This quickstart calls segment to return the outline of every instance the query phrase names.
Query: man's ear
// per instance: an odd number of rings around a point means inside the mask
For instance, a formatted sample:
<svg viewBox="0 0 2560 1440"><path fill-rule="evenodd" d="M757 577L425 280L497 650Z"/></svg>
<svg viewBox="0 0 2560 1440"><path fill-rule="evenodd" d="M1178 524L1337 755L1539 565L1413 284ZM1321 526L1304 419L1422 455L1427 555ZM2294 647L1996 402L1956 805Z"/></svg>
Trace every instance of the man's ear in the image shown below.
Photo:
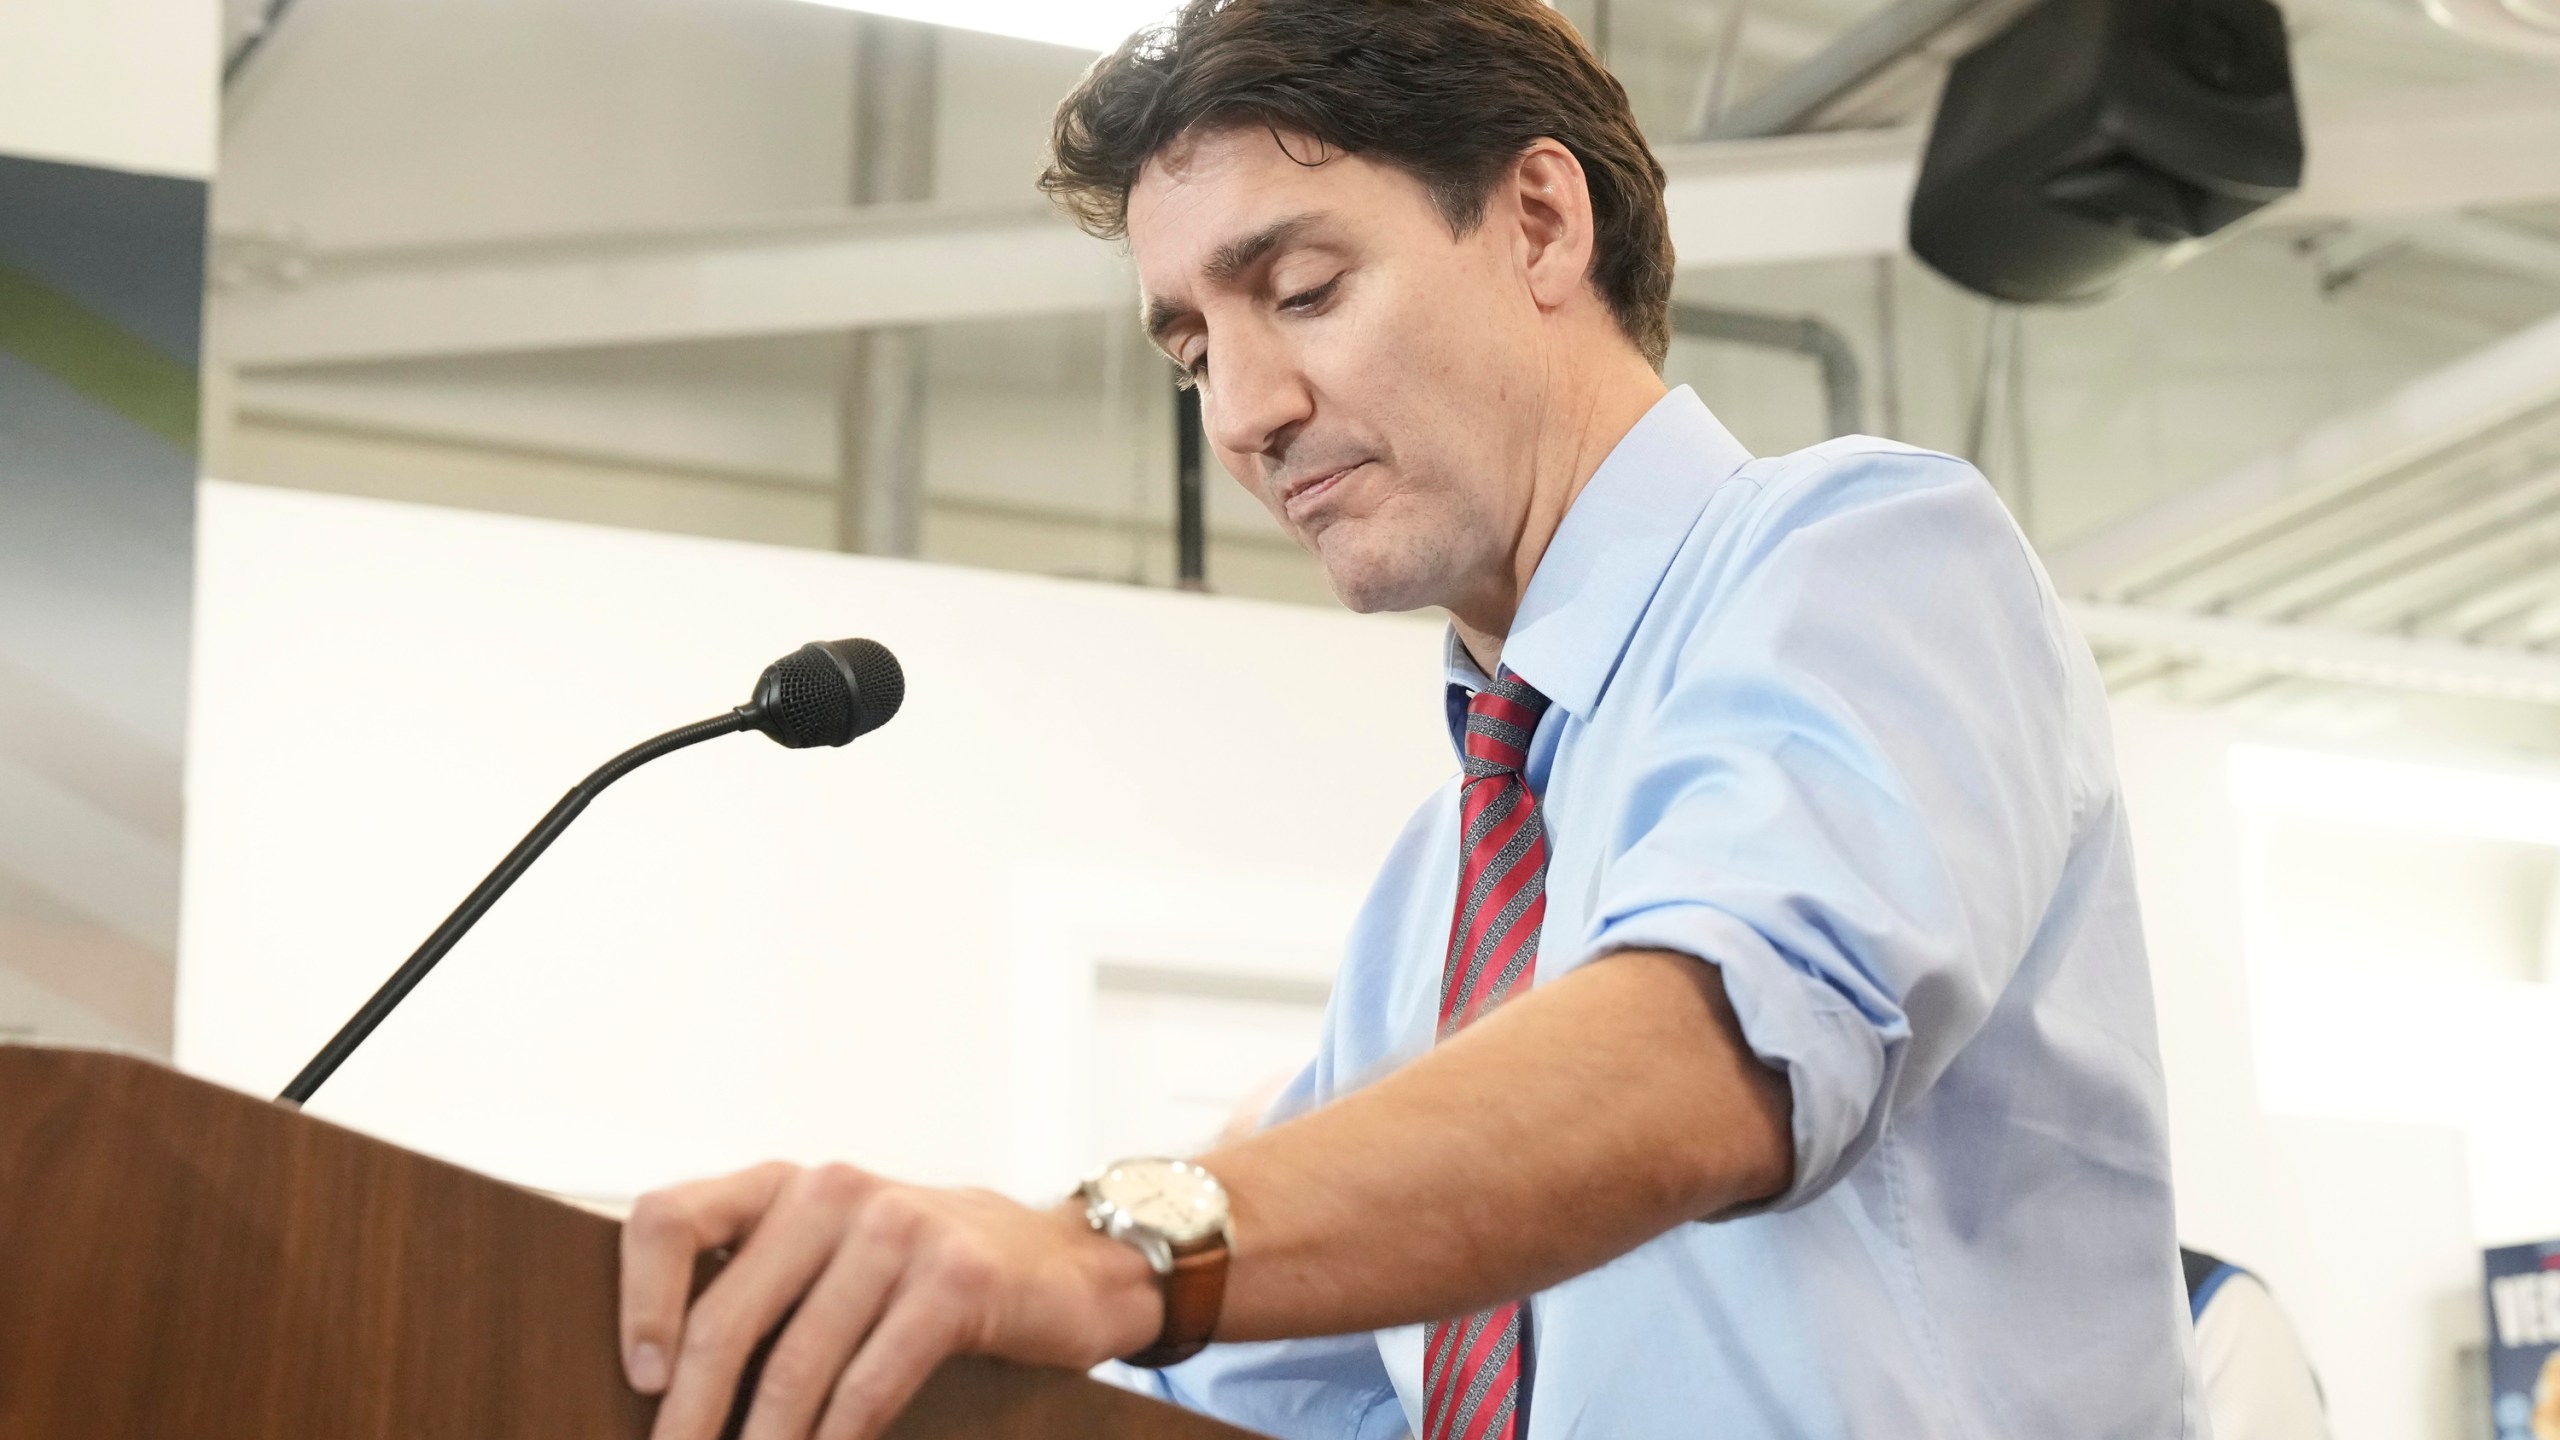
<svg viewBox="0 0 2560 1440"><path fill-rule="evenodd" d="M1582 166L1570 150L1551 138L1535 140L1514 163L1508 183L1518 210L1523 268L1533 297L1543 311L1561 308L1587 289L1594 249L1593 218L1588 186Z"/></svg>

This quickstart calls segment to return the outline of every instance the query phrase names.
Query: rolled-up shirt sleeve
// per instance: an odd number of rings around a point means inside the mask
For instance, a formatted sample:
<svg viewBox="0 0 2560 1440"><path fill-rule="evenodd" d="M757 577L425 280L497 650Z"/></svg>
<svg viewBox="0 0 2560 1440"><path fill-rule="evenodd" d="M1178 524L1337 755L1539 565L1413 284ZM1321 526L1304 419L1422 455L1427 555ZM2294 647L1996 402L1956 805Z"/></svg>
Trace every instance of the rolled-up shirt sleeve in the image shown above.
<svg viewBox="0 0 2560 1440"><path fill-rule="evenodd" d="M1923 1094L1983 1025L2030 945L2065 863L2081 801L2072 794L2071 705L2056 604L1996 496L1973 468L1940 455L1822 448L1765 484L1727 564L1711 567L1701 623L1668 639L1680 649L1651 694L1610 693L1601 703L1652 705L1629 802L1615 818L1581 959L1636 947L1686 953L1718 966L1750 1049L1790 1080L1796 1178L1769 1206L1786 1209L1820 1195L1860 1160L1898 1108Z"/></svg>

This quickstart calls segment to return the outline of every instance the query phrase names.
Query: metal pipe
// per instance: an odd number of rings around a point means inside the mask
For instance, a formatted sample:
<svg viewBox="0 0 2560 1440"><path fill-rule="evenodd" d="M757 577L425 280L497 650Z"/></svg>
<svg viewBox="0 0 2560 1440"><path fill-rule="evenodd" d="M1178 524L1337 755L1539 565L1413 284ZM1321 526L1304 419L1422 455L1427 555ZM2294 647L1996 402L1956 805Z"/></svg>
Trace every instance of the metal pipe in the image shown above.
<svg viewBox="0 0 2560 1440"><path fill-rule="evenodd" d="M1696 304L1675 303L1670 313L1674 334L1788 351L1813 358L1819 365L1825 394L1827 427L1831 436L1857 433L1864 427L1861 371L1853 350L1839 331L1825 322L1809 316L1791 317Z"/></svg>
<svg viewBox="0 0 2560 1440"><path fill-rule="evenodd" d="M845 338L839 377L839 461L838 548L848 552L911 557L922 552L924 437L928 361L926 332L920 325L856 329ZM923 202L933 197L939 62L938 30L928 24L868 15L856 18L849 198L857 206Z"/></svg>
<svg viewBox="0 0 2560 1440"><path fill-rule="evenodd" d="M1205 559L1206 543L1205 482L1200 392L1192 385L1179 385L1176 392L1176 572L1178 589L1206 591Z"/></svg>
<svg viewBox="0 0 2560 1440"><path fill-rule="evenodd" d="M1710 121L1700 138L1717 140L1761 137L1790 133L1829 104L1852 91L1941 32L1963 20L1985 0L1902 0L1869 17L1763 90Z"/></svg>
<svg viewBox="0 0 2560 1440"><path fill-rule="evenodd" d="M220 77L220 86L226 90L236 83L252 59L265 47L295 0L271 0L251 22L243 38L226 59Z"/></svg>

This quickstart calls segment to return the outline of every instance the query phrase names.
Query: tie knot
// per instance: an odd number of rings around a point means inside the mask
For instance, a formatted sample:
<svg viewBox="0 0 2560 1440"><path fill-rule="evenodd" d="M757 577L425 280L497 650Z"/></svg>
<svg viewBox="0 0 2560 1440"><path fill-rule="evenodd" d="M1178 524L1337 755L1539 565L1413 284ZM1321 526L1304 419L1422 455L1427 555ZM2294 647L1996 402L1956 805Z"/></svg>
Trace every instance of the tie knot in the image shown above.
<svg viewBox="0 0 2560 1440"><path fill-rule="evenodd" d="M1531 738L1549 700L1514 674L1506 667L1501 667L1490 683L1472 695L1467 706L1464 771L1469 780L1501 774L1523 774Z"/></svg>

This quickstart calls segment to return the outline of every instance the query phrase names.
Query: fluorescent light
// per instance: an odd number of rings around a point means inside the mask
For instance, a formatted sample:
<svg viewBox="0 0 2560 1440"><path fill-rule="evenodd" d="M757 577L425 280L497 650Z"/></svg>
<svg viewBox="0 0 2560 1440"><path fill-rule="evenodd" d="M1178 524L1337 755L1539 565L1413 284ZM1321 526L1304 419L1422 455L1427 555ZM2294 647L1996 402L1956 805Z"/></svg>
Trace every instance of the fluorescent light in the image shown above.
<svg viewBox="0 0 2560 1440"><path fill-rule="evenodd" d="M1134 31L1167 19L1173 10L1173 0L812 0L843 9L1013 37L1100 52L1114 49Z"/></svg>
<svg viewBox="0 0 2560 1440"><path fill-rule="evenodd" d="M2560 779L2241 744L2230 751L2227 774L2230 799L2241 809L2386 829L2560 846Z"/></svg>

